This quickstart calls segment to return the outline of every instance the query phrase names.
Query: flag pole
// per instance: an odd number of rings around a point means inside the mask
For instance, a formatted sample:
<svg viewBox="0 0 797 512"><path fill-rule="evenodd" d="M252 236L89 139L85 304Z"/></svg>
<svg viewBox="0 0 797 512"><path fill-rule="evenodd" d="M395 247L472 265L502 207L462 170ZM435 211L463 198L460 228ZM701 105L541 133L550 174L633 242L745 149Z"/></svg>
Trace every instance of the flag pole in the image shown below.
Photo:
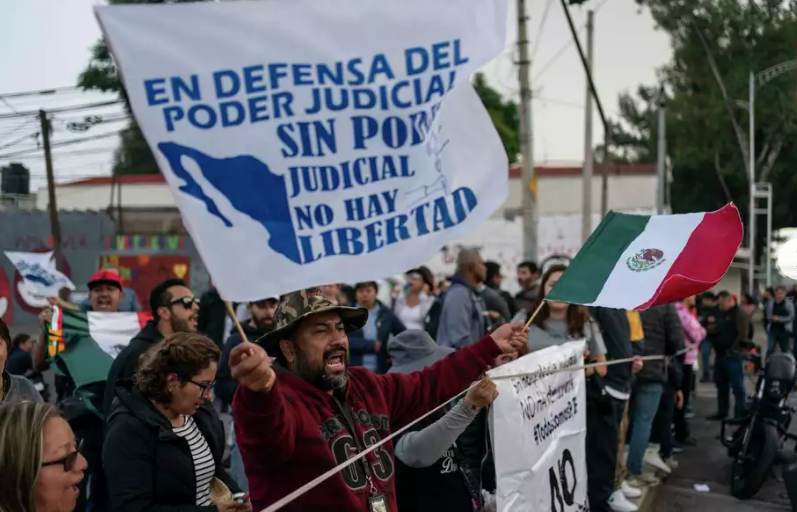
<svg viewBox="0 0 797 512"><path fill-rule="evenodd" d="M532 322L537 315L540 311L545 301L545 299L543 299L537 307L526 323L524 327L524 331L529 328Z"/></svg>
<svg viewBox="0 0 797 512"><path fill-rule="evenodd" d="M248 341L247 337L240 322L235 313L230 302L224 299L225 306L228 314L232 320L238 332L241 336L243 341Z"/></svg>

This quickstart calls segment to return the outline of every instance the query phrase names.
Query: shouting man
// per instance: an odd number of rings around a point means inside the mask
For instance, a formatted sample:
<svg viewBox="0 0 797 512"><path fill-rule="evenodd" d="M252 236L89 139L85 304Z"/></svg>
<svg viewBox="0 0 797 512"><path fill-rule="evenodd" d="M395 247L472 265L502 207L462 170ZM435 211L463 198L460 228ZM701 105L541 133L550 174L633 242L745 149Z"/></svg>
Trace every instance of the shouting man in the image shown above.
<svg viewBox="0 0 797 512"><path fill-rule="evenodd" d="M377 375L363 368L349 368L349 350L347 334L363 327L367 319L367 309L341 306L318 291L305 290L287 295L276 312L276 329L261 339L269 352L276 348L277 366L273 367L263 347L245 342L234 349L229 357L232 374L240 384L233 403L237 439L247 470L250 492L255 510L259 510L277 501L299 487L377 443L383 438L464 390L488 368L500 354L515 352L527 342L521 325L507 324L475 343L457 351L422 371L405 375L395 374ZM397 510L394 481L393 443L388 442L296 499L282 510L288 511L334 509L341 512Z"/></svg>

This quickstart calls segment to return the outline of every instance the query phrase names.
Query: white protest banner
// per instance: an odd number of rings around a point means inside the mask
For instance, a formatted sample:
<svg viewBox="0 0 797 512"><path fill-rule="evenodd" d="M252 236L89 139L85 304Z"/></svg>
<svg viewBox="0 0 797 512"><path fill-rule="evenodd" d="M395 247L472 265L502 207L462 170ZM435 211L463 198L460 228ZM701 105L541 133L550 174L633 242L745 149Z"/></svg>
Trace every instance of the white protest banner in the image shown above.
<svg viewBox="0 0 797 512"><path fill-rule="evenodd" d="M56 269L52 251L44 253L18 252L5 251L4 253L12 263L23 279L17 284L17 291L26 303L32 307L48 307L48 297L57 296L62 287L73 291L76 287L68 277Z"/></svg>
<svg viewBox="0 0 797 512"><path fill-rule="evenodd" d="M490 118L469 82L471 75L502 51L505 41L507 0L401 0L270 0L97 7L95 11L121 73L136 118L174 194L185 224L223 297L242 302L323 283L365 281L399 273L430 259L447 241L478 225L503 203L508 193L508 165L504 150Z"/></svg>
<svg viewBox="0 0 797 512"><path fill-rule="evenodd" d="M553 346L530 354L489 372L490 377L494 378L500 394L492 406L490 420L497 484L496 497L498 512L580 512L588 510L585 450L586 432L586 395L584 370L562 371L545 375L522 375L582 366L585 341L572 341L560 346ZM501 379L497 377L519 375L518 377Z"/></svg>

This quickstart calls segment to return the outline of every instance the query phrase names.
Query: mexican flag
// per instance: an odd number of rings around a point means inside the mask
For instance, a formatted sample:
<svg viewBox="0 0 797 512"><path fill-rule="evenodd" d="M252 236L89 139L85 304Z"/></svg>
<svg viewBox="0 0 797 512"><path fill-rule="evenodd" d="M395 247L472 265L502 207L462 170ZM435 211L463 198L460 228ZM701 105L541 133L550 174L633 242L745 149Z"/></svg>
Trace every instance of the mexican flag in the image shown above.
<svg viewBox="0 0 797 512"><path fill-rule="evenodd" d="M710 289L720 281L730 266L743 238L743 227L737 208L732 202L716 212L655 216L635 215L609 212L578 253L552 289L546 296L546 300L593 306L639 310L673 302Z"/></svg>
<svg viewBox="0 0 797 512"><path fill-rule="evenodd" d="M77 387L92 383L105 381L114 357L118 354L152 317L151 313L134 312L114 313L86 312L53 307L52 323L47 326L48 354L50 358L59 358L67 368Z"/></svg>

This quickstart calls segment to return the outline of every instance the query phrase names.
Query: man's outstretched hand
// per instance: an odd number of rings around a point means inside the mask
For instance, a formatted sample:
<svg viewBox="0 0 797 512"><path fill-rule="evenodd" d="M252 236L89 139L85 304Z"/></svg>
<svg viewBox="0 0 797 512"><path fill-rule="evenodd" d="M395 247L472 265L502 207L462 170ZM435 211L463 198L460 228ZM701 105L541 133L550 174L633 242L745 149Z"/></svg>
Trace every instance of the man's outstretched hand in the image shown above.
<svg viewBox="0 0 797 512"><path fill-rule="evenodd" d="M272 388L276 379L276 375L271 365L271 359L262 347L252 343L244 341L233 349L230 354L229 364L232 376L239 384L244 386L252 391L259 392L269 392Z"/></svg>
<svg viewBox="0 0 797 512"><path fill-rule="evenodd" d="M504 324L493 331L490 335L495 343L501 350L505 354L516 352L527 344L527 335L528 329L524 329L524 324L520 323L515 323L511 324Z"/></svg>

